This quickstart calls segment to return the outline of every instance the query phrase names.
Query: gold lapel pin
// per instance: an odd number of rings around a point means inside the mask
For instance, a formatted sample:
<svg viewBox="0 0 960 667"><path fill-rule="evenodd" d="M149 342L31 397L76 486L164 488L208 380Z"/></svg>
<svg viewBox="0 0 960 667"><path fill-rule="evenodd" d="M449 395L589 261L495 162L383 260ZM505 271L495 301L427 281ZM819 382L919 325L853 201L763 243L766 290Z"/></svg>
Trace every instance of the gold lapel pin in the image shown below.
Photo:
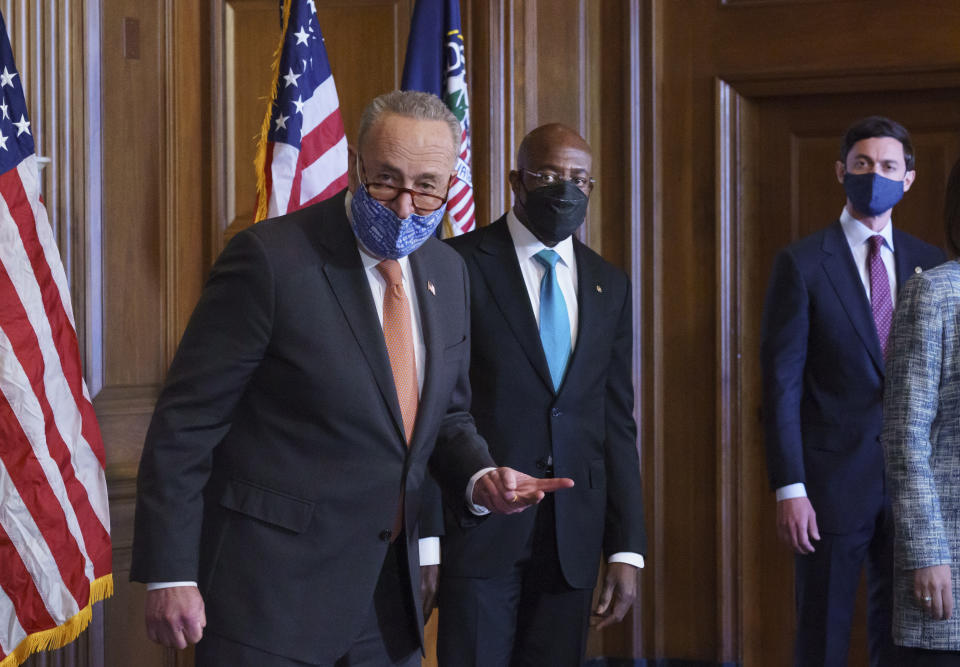
<svg viewBox="0 0 960 667"><path fill-rule="evenodd" d="M596 285L596 290L598 293L602 293L603 291L602 286L599 284Z"/></svg>
<svg viewBox="0 0 960 667"><path fill-rule="evenodd" d="M916 266L914 270L915 273L918 274L922 273L922 270L920 266Z"/></svg>
<svg viewBox="0 0 960 667"><path fill-rule="evenodd" d="M435 286L434 286L433 282L428 280L427 283L427 288L430 293L435 296L436 294Z"/></svg>

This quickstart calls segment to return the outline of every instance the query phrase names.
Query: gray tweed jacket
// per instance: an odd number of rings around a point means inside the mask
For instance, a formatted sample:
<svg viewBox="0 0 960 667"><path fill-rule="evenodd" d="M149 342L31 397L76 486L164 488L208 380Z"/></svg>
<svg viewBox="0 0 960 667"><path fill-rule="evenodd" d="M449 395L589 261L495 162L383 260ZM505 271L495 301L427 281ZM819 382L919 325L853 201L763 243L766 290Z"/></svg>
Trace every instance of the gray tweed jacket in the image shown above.
<svg viewBox="0 0 960 667"><path fill-rule="evenodd" d="M884 425L882 437L895 521L895 572L893 634L896 644L938 650L960 650L960 617L957 602L960 585L960 263L951 261L910 278L900 293L889 342L884 403ZM925 614L913 595L913 569L942 564L951 565L955 612L950 620L936 621Z"/></svg>

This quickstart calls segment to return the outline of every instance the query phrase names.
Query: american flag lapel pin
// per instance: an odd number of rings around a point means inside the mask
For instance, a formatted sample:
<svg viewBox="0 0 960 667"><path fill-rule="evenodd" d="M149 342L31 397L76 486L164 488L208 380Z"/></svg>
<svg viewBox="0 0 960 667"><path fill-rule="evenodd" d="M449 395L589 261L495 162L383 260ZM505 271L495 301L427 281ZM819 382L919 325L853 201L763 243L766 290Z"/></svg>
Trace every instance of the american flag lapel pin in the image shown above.
<svg viewBox="0 0 960 667"><path fill-rule="evenodd" d="M922 269L920 266L916 266L913 271L917 274L922 273Z"/></svg>
<svg viewBox="0 0 960 667"><path fill-rule="evenodd" d="M435 296L436 292L435 287L432 281L428 280L426 285L427 289L431 294Z"/></svg>
<svg viewBox="0 0 960 667"><path fill-rule="evenodd" d="M603 289L601 285L597 283L596 287L596 291L601 294L603 293Z"/></svg>

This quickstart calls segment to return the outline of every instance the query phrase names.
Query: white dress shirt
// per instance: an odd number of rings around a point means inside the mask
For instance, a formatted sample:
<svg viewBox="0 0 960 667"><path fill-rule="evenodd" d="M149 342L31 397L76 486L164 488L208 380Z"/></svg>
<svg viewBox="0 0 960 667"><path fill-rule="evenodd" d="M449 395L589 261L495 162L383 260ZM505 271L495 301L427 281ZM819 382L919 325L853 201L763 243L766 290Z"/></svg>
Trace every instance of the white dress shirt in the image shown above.
<svg viewBox="0 0 960 667"><path fill-rule="evenodd" d="M869 239L878 233L885 239L880 252L889 280L890 292L894 308L896 304L897 286L895 268L892 217L880 232L875 232L851 215L845 206L840 216L840 223L850 249L868 301L871 297L871 290L869 268ZM776 501L807 496L804 483L795 483L781 487L776 490Z"/></svg>

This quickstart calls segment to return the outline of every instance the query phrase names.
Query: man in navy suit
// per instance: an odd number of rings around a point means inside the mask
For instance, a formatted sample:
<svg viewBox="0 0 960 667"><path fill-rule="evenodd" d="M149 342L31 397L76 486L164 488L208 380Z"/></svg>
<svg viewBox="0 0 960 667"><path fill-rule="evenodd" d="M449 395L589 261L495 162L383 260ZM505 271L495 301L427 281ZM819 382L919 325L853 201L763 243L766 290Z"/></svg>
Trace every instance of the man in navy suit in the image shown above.
<svg viewBox="0 0 960 667"><path fill-rule="evenodd" d="M846 130L835 172L848 197L839 221L783 249L775 259L764 310L761 347L768 474L777 499L777 527L779 538L794 550L797 617L795 665L846 666L854 599L864 563L868 585L868 631L871 665L899 665L891 637L893 531L880 442L885 349L897 290L912 274L943 262L943 251L892 227L891 211L915 180L913 145L906 129L892 120L875 116L862 119Z"/></svg>
<svg viewBox="0 0 960 667"><path fill-rule="evenodd" d="M593 188L591 147L573 130L557 123L535 128L520 144L516 170L509 174L515 199L513 209L491 225L450 241L463 257L470 277L472 414L495 459L536 477L570 477L576 487L517 517L491 517L480 525L448 512L441 569L438 655L442 667L575 666L583 661L593 591L602 557L607 564L593 623L599 628L622 619L633 603L646 545L633 404L632 369L633 329L630 285L627 276L572 236L583 221Z"/></svg>
<svg viewBox="0 0 960 667"><path fill-rule="evenodd" d="M350 149L349 190L321 203L254 226L235 236L217 261L181 341L150 424L139 473L131 579L148 583L145 618L150 639L178 649L197 642L197 664L204 667L292 667L306 665L373 667L419 665L423 621L419 605L418 512L428 465L462 512L473 504L498 512L514 512L542 499L544 492L572 484L568 479L536 480L506 468L495 468L468 412L469 321L467 275L459 256L432 236L443 210L459 144L460 124L439 99L426 93L395 91L376 98L363 114L357 145Z"/></svg>

